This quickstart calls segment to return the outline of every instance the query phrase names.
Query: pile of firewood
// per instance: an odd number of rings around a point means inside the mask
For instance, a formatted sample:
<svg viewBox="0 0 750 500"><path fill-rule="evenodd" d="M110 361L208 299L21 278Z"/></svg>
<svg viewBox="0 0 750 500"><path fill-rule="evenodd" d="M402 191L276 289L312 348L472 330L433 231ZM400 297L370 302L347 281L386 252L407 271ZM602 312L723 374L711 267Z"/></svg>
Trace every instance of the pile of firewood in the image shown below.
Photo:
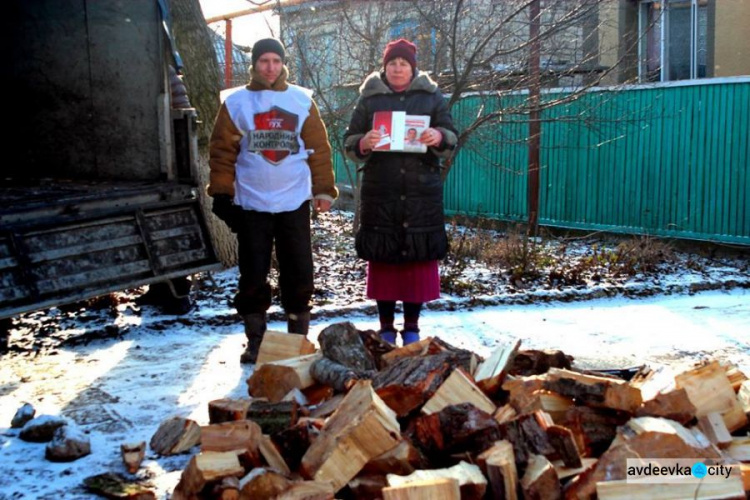
<svg viewBox="0 0 750 500"><path fill-rule="evenodd" d="M254 372L248 381L250 399L220 399L209 403L210 425L200 427L200 452L190 459L172 499L359 499L604 498L744 498L750 488L750 440L747 433L750 410L750 382L738 368L709 361L678 374L666 368L592 372L574 369L571 358L560 351L519 351L519 342L498 348L486 360L432 337L399 349L383 341L372 331L359 331L348 322L328 326L319 336L320 352L302 336L267 332ZM626 459L639 457L712 459L737 466L740 472L718 483L638 484L626 481ZM184 428L195 443L195 425L182 422L163 433L158 445L168 449L185 440L178 430Z"/></svg>

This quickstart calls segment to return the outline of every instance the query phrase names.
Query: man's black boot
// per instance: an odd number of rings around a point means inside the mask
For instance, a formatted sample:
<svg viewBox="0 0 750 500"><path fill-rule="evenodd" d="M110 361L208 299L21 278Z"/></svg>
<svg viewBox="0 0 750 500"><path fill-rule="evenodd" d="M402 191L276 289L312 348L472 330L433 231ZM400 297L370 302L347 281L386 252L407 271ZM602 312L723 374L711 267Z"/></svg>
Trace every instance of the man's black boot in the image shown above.
<svg viewBox="0 0 750 500"><path fill-rule="evenodd" d="M310 314L309 310L304 312L296 313L290 313L287 315L288 321L287 320L288 325L287 329L289 333L299 334L303 335L307 335L309 329L310 319Z"/></svg>
<svg viewBox="0 0 750 500"><path fill-rule="evenodd" d="M254 313L245 315L243 317L245 328L245 333L248 340L248 344L245 350L241 355L240 362L244 364L256 362L259 350L266 328L266 317L265 313Z"/></svg>

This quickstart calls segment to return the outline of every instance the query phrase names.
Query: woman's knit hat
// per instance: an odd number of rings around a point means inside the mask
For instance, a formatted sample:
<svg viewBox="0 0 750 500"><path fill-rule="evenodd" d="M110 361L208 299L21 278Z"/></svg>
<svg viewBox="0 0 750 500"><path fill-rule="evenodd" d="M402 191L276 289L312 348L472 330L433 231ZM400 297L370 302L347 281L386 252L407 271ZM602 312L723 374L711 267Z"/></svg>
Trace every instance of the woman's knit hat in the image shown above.
<svg viewBox="0 0 750 500"><path fill-rule="evenodd" d="M398 57L405 59L411 66L414 73L416 73L417 60L416 59L416 53L417 49L415 45L406 39L399 39L389 42L386 46L383 55L383 67L385 67L389 61Z"/></svg>
<svg viewBox="0 0 750 500"><path fill-rule="evenodd" d="M266 38L258 41L253 45L251 55L252 65L254 66L259 58L264 54L270 52L274 53L280 56L282 62L285 62L285 49L282 43L278 39L272 38Z"/></svg>

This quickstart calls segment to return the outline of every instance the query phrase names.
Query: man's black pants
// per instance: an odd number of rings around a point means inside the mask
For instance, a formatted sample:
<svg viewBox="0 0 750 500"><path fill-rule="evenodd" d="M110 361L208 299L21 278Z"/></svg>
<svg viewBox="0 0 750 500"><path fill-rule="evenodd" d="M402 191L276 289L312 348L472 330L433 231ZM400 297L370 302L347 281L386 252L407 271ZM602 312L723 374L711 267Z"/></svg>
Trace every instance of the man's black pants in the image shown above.
<svg viewBox="0 0 750 500"><path fill-rule="evenodd" d="M239 245L239 290L234 303L240 315L265 312L270 306L272 297L271 287L268 281L274 244L279 268L279 281L282 305L286 313L298 313L310 310L310 301L314 288L310 220L310 202L306 201L297 209L290 212L273 213L244 210L241 230L237 234Z"/></svg>

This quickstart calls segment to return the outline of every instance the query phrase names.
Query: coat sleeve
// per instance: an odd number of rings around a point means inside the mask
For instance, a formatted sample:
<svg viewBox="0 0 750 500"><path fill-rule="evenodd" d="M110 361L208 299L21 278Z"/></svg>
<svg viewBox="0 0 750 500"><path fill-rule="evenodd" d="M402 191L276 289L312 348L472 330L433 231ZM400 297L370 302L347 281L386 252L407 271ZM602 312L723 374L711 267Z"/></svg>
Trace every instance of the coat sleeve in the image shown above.
<svg viewBox="0 0 750 500"><path fill-rule="evenodd" d="M346 156L356 162L364 162L370 155L362 155L359 148L359 143L362 138L371 128L368 118L368 112L364 100L360 99L357 104L354 111L348 127L344 135L344 144Z"/></svg>
<svg viewBox="0 0 750 500"><path fill-rule="evenodd" d="M312 101L309 114L301 130L301 136L306 148L313 151L307 160L311 171L313 196L317 198L327 199L332 202L338 197L338 191L335 185L331 147L324 122L321 117L316 103Z"/></svg>
<svg viewBox="0 0 750 500"><path fill-rule="evenodd" d="M210 140L209 155L209 165L210 169L209 184L207 188L207 195L212 196L219 194L234 196L234 186L236 161L240 151L240 141L242 137L242 133L234 123L225 105L223 103L216 118Z"/></svg>
<svg viewBox="0 0 750 500"><path fill-rule="evenodd" d="M443 137L442 142L436 147L430 149L437 155L445 158L450 156L457 143L457 131L454 125L447 103L441 93L437 91L436 96L437 96L435 110L431 119L434 128L440 131Z"/></svg>

